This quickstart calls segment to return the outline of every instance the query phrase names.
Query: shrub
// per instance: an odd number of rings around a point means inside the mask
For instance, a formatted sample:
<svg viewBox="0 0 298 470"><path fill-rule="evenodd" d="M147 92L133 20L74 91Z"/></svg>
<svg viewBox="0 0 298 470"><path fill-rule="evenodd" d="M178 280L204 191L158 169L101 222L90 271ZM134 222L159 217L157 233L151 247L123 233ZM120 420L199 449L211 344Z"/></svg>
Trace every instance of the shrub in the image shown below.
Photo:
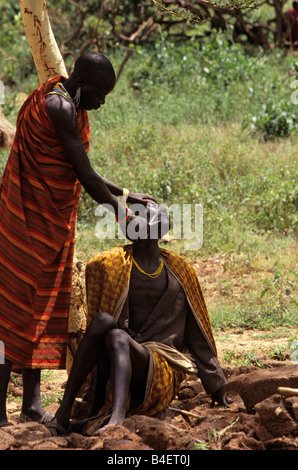
<svg viewBox="0 0 298 470"><path fill-rule="evenodd" d="M298 115L296 110L293 105L287 104L283 102L273 102L272 100L263 104L259 112L250 118L250 123L244 124L250 126L252 131L258 131L265 140L270 140L289 136L296 127L297 129L298 121Z"/></svg>

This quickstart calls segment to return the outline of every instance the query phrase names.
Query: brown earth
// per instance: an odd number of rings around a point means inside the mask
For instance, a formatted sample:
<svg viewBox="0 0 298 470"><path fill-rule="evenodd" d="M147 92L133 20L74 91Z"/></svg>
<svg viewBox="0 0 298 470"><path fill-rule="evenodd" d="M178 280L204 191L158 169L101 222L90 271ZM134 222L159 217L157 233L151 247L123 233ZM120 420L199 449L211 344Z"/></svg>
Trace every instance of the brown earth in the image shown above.
<svg viewBox="0 0 298 470"><path fill-rule="evenodd" d="M260 340L253 340L248 334L239 334L229 335L237 340L234 345L240 353L250 347L252 342L255 349L257 341L260 360L268 368L264 369L254 366L222 366L228 381L227 395L235 401L227 408L211 407L210 397L205 393L199 380L186 380L182 385L179 395L166 410L153 418L144 416L134 416L126 419L123 426L117 426L102 431L101 435L89 437L74 433L70 433L65 436L52 437L45 426L34 423L18 423L18 417L20 412L22 388L19 384L10 383L10 400L8 404L9 420L13 425L0 429L0 450L8 449L58 450L72 449L97 450L183 450L187 451L196 449L211 450L298 450L298 396L283 397L278 391L278 387L298 388L298 366L290 360L290 353L284 352L282 360L275 360L265 354L267 345ZM53 371L50 378L43 380L42 393L50 395L62 394L67 375L65 371ZM54 412L58 408L58 403L53 403L45 409ZM76 413L84 406L81 398L76 403ZM219 343L220 347L219 356L220 360L225 348L224 343ZM21 380L16 373L14 380Z"/></svg>

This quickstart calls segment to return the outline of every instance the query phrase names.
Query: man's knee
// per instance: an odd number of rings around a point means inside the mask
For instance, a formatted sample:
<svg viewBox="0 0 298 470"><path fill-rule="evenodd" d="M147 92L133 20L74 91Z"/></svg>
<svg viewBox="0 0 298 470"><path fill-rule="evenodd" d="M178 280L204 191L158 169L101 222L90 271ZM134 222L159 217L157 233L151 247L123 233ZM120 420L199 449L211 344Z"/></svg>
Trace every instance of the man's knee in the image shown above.
<svg viewBox="0 0 298 470"><path fill-rule="evenodd" d="M92 320L88 328L88 335L92 335L105 334L111 330L115 328L117 328L117 324L114 318L109 314L105 312L101 312L96 315Z"/></svg>
<svg viewBox="0 0 298 470"><path fill-rule="evenodd" d="M129 347L129 337L126 332L118 328L117 328L110 330L107 334L105 338L105 345L108 350L113 349L125 348Z"/></svg>

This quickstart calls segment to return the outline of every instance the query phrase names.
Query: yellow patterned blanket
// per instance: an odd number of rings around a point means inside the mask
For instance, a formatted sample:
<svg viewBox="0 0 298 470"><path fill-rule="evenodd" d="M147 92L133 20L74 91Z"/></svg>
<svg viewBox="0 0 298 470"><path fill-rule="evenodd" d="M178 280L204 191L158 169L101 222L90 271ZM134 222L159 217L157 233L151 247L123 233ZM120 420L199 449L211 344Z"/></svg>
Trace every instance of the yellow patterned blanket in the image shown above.
<svg viewBox="0 0 298 470"><path fill-rule="evenodd" d="M132 245L124 245L101 253L89 261L86 270L87 317L88 325L97 313L106 312L112 315L118 320L129 291L129 283L132 266ZM160 253L167 267L177 279L183 288L192 311L212 351L216 354L216 348L209 316L203 295L195 270L179 255L173 252L161 248Z"/></svg>

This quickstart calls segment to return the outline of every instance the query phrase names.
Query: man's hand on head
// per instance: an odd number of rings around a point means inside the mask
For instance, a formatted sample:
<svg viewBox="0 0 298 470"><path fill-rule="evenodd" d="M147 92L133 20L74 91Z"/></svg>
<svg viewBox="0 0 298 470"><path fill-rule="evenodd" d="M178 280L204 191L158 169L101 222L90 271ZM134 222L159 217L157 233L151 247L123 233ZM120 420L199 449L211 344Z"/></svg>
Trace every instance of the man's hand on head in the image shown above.
<svg viewBox="0 0 298 470"><path fill-rule="evenodd" d="M157 203L156 199L152 196L147 194L139 193L129 193L128 200L129 203L137 204L141 204L145 205L150 201Z"/></svg>

